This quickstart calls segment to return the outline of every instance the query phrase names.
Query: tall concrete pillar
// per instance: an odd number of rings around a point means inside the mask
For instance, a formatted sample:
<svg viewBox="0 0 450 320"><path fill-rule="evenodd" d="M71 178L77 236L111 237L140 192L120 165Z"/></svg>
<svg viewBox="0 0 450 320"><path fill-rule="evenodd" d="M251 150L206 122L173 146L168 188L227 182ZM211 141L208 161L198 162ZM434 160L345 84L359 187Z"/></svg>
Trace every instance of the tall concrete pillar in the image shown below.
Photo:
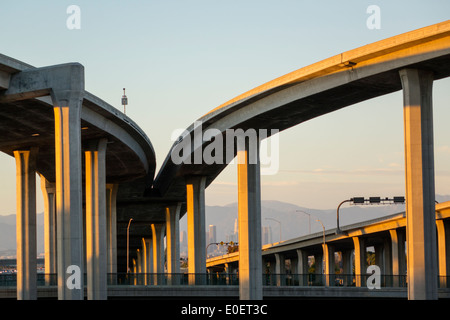
<svg viewBox="0 0 450 320"><path fill-rule="evenodd" d="M86 179L86 248L87 270L87 295L89 300L107 300L107 263L106 228L106 175L105 162L107 138L89 142L85 151L86 167L85 165Z"/></svg>
<svg viewBox="0 0 450 320"><path fill-rule="evenodd" d="M285 276L286 271L285 264L285 259L284 255L280 253L276 253L275 256L275 267L276 281L276 285L279 286L285 285L284 281L286 277Z"/></svg>
<svg viewBox="0 0 450 320"><path fill-rule="evenodd" d="M117 222L116 199L118 187L118 184L106 184L106 231L107 253L107 271L110 275L110 278L113 283L116 283L117 267Z"/></svg>
<svg viewBox="0 0 450 320"><path fill-rule="evenodd" d="M330 244L324 243L326 244L322 244L325 267L324 265L325 283L325 285L328 286L332 285L331 281L332 281L334 273L335 273L335 259L334 255L335 253L334 246L328 245Z"/></svg>
<svg viewBox="0 0 450 320"><path fill-rule="evenodd" d="M82 182L81 145L81 120L80 116L82 107L83 91L52 91L52 98L54 105L55 127L55 160L56 182L57 240L58 296L59 300L84 300L84 287L83 236Z"/></svg>
<svg viewBox="0 0 450 320"><path fill-rule="evenodd" d="M401 277L406 274L406 267L405 242L405 234L398 229L394 229L390 230L391 242L391 253L392 259L391 263L393 280L393 285L398 287L401 283Z"/></svg>
<svg viewBox="0 0 450 320"><path fill-rule="evenodd" d="M205 189L206 177L198 176L191 176L186 178L187 204L187 214L188 258L188 273L190 274L189 281L190 284L202 284L204 275L206 274L206 256L205 221Z"/></svg>
<svg viewBox="0 0 450 320"><path fill-rule="evenodd" d="M260 177L259 142L255 142L256 146L256 151L252 155L250 148L255 146L251 146L248 140L243 144L238 144L237 158L238 184L238 214L239 236L239 278L240 300L262 300L262 270L261 247L261 210Z"/></svg>
<svg viewBox="0 0 450 320"><path fill-rule="evenodd" d="M308 280L309 274L308 276L309 271L308 260L308 255L306 251L301 249L297 249L297 272L299 275L299 284L300 286L304 286L308 284Z"/></svg>
<svg viewBox="0 0 450 320"><path fill-rule="evenodd" d="M146 249L147 270L148 275L147 280L147 285L153 284L154 279L150 276L154 271L153 254L153 239L145 239Z"/></svg>
<svg viewBox="0 0 450 320"><path fill-rule="evenodd" d="M366 273L367 266L366 257L366 249L365 242L364 238L360 237L352 237L352 238L354 245L355 260L354 264L355 272L355 277L356 287L360 287L365 286L364 276Z"/></svg>
<svg viewBox="0 0 450 320"><path fill-rule="evenodd" d="M450 235L450 225L444 220L440 219L436 220L438 241L438 252L439 272L440 288L447 288L448 282L447 278L450 274L450 251L449 247Z"/></svg>
<svg viewBox="0 0 450 320"><path fill-rule="evenodd" d="M16 256L17 262L17 300L33 300L37 299L37 270L36 225L36 165L37 149L14 151L16 163L16 198L17 202L16 213L16 238L17 252Z"/></svg>
<svg viewBox="0 0 450 320"><path fill-rule="evenodd" d="M343 250L342 252L343 266L343 274L345 275L344 284L346 286L350 286L352 283L352 274L353 264L352 262L353 254L352 250Z"/></svg>
<svg viewBox="0 0 450 320"><path fill-rule="evenodd" d="M46 180L44 176L40 175L41 189L44 202L44 247L45 261L46 285L54 284L52 281L51 276L57 273L56 260L57 262L56 237L56 188L55 183L52 183Z"/></svg>
<svg viewBox="0 0 450 320"><path fill-rule="evenodd" d="M169 276L169 280L171 284L177 284L178 275L180 272L180 250L179 227L180 211L181 207L181 203L175 205L167 207L166 210L166 236L167 258L167 272Z"/></svg>
<svg viewBox="0 0 450 320"><path fill-rule="evenodd" d="M432 96L433 75L429 72L413 69L402 69L400 73L403 88L404 108L405 167L406 183L407 246L408 276L408 299L437 299L437 266L435 208L434 159Z"/></svg>
<svg viewBox="0 0 450 320"><path fill-rule="evenodd" d="M151 251L152 241L148 240L149 239L142 238L141 241L142 252L141 250L142 257L141 258L142 268L141 272L143 273L143 284L147 285L151 283L150 276L150 275L152 268L151 263L154 261L151 258L152 249Z"/></svg>
<svg viewBox="0 0 450 320"><path fill-rule="evenodd" d="M136 283L137 285L141 285L142 283L142 250L140 249L136 249L136 272L135 270Z"/></svg>
<svg viewBox="0 0 450 320"><path fill-rule="evenodd" d="M162 284L163 279L164 267L164 244L165 224L151 224L152 233L153 255L153 272L156 273L156 284Z"/></svg>

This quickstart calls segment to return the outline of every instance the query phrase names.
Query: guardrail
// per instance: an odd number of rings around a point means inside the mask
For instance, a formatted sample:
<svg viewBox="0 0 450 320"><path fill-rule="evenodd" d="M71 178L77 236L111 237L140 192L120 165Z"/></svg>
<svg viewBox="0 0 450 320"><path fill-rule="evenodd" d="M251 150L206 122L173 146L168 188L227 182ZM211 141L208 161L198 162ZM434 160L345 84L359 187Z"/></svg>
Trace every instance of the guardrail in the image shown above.
<svg viewBox="0 0 450 320"><path fill-rule="evenodd" d="M108 274L107 281L108 285L122 285L126 286L143 285L145 286L158 285L168 286L177 285L235 286L239 285L239 279L238 274L218 273L197 274L181 273L177 274L159 273L118 273L114 274ZM262 279L264 286L281 286L346 287L355 287L357 283L365 287L370 275L332 274L328 275L320 274L263 274ZM381 275L379 282L380 287L396 287L398 288L407 287L407 279L406 275L397 276L387 275ZM37 273L37 286L57 286L57 274L53 274ZM0 287L12 287L16 286L16 273L0 273ZM450 277L440 276L438 280L438 288L450 288ZM84 277L85 281L86 286L86 277Z"/></svg>

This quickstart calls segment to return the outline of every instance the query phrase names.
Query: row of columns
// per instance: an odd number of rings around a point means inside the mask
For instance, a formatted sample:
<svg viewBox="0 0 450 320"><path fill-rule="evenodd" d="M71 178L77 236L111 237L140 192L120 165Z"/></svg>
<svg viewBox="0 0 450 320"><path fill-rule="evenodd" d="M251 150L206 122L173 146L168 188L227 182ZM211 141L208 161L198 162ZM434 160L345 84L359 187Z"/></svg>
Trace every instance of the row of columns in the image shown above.
<svg viewBox="0 0 450 320"><path fill-rule="evenodd" d="M409 68L398 71L403 90L405 165L406 213L407 217L406 237L408 262L407 268L408 284L408 298L413 300L418 299L437 299L437 267L435 207L433 121L432 110L432 86L434 78L432 73L427 71ZM246 165L242 167L238 167L239 225L240 238L239 259L240 296L247 298L260 298L262 291L260 287L259 275L261 275L260 236L256 237L260 230L259 166ZM361 242L363 238L353 238L356 259L355 264L357 274L361 274L364 261L362 257L364 246ZM325 244L323 250L328 262L333 255L333 251ZM392 248L392 254L401 254L398 249ZM238 157L249 157L244 152L238 153ZM395 266L392 272L399 272L399 266ZM394 243L398 240L391 234ZM242 285L243 282L251 283L251 285ZM330 264L325 267L330 271Z"/></svg>
<svg viewBox="0 0 450 320"><path fill-rule="evenodd" d="M436 235L434 225L434 172L431 92L433 77L430 73L413 69L400 70L404 96L404 112L408 262L408 296L412 299L437 299L437 272L436 253ZM65 90L52 93L55 118L56 222L58 290L58 299L83 299L83 285L67 284L76 276L83 277L83 240L81 138L80 132L82 92ZM238 149L239 245L240 268L239 273L241 299L262 299L261 228L259 153L257 162L249 163L249 147L247 143L244 148ZM36 287L32 269L35 263L35 223L35 189L33 185L36 150L18 150L14 153L17 164L17 187L18 299L35 299ZM90 185L87 192L87 227L93 229L87 231L88 298L104 299L107 281L98 281L88 275L94 270L105 270L103 252L105 232L101 236L92 230L106 227L103 220L106 205L104 196L98 197L104 185L104 146L98 141L86 154L87 181ZM187 180L188 234L190 244L189 273L206 273L206 254L204 236L204 199L205 177L194 177Z"/></svg>
<svg viewBox="0 0 450 320"><path fill-rule="evenodd" d="M45 273L57 273L58 281L58 299L79 300L84 299L84 270L86 261L87 287L88 299L107 299L107 272L116 272L116 234L115 197L117 186L106 185L105 159L107 139L102 139L89 142L85 150L86 194L86 211L85 242L83 222L81 162L81 139L79 135L79 114L70 109L76 109L77 104L72 101L73 108L66 108L55 107L55 156L56 182L52 184L41 175L41 187L44 197L45 215ZM27 150L15 150L14 155L16 160L17 212L17 299L23 300L37 299L36 268L36 163L38 156L38 148L31 148Z"/></svg>
<svg viewBox="0 0 450 320"><path fill-rule="evenodd" d="M249 151L256 146L250 146L250 141L246 140L237 151L238 165L237 163L239 215L238 219L239 225L239 251L240 261L239 266L240 298L244 300L262 300L262 273L261 250L261 222L260 187L259 140L255 149L255 154ZM193 285L204 284L205 278L199 275L206 275L205 201L206 176L187 176L186 180L186 193L188 237L188 262L189 284ZM179 259L179 223L181 203L166 208L166 225L160 225L152 224L153 254L153 273L164 273L164 260L161 256L165 250L161 245L165 229L167 246L167 274L178 274L180 270ZM142 248L138 254L138 261L134 261L135 271L144 270L143 265L147 265L146 255L142 255Z"/></svg>
<svg viewBox="0 0 450 320"><path fill-rule="evenodd" d="M355 285L358 287L365 286L364 278L359 276L365 274L368 266L366 253L367 253L366 237L352 236L353 249L345 249L338 251L337 244L329 243L322 244L322 253L314 255L316 267L315 274L334 275L336 262L335 257L335 253L340 252L342 256L343 268L343 274L347 275L356 274ZM406 275L405 234L396 228L390 231L390 239L385 239L382 245L375 246L375 264L380 267L382 274L392 276L394 282L399 280L399 276ZM310 255L307 249L296 249L297 257L291 260L291 272L294 274L309 274L308 258ZM285 260L283 254L275 254L275 274L285 274ZM325 277L325 286L331 286L330 281L333 277ZM300 279L299 285L306 285L301 281L304 279Z"/></svg>

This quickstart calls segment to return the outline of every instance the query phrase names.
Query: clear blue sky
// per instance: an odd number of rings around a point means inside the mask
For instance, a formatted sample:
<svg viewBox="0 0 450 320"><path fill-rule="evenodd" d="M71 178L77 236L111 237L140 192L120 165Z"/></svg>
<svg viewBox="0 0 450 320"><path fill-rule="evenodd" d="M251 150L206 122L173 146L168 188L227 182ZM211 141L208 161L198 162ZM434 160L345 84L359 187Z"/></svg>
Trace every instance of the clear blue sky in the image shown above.
<svg viewBox="0 0 450 320"><path fill-rule="evenodd" d="M171 134L175 129L184 128L209 111L236 96L274 78L339 53L382 39L449 19L450 2L441 0L415 1L285 1L243 0L209 1L112 1L19 0L1 3L0 24L2 32L1 53L38 67L69 62L79 62L85 66L86 89L121 110L120 99L125 86L129 102L127 113L149 136L157 153L158 169L172 144ZM280 133L280 169L277 175L262 177L262 198L284 201L306 207L322 209L334 208L342 200L354 196L392 196L404 193L403 122L401 93L396 93L349 107ZM450 80L440 80L434 86L436 193L450 195L450 126L446 125L450 117ZM15 213L15 164L13 158L1 154L0 214ZM230 166L206 192L207 205L221 205L237 201L235 166ZM67 7L73 3L81 9L81 30L71 30L66 27ZM381 10L381 29L369 30L366 25L368 5L378 5ZM38 197L38 210L42 210L42 199Z"/></svg>

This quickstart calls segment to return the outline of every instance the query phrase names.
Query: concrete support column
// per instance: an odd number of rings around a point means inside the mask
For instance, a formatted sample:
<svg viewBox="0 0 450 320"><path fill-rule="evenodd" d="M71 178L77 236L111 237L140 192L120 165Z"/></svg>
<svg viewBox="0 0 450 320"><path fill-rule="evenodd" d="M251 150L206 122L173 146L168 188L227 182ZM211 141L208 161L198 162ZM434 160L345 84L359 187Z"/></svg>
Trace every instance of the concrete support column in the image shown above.
<svg viewBox="0 0 450 320"><path fill-rule="evenodd" d="M107 139L101 139L99 140L90 142L85 151L86 167L85 165L86 179L86 245L87 279L87 294L89 300L107 300L107 257L106 234L106 185L105 181L106 177L105 162Z"/></svg>
<svg viewBox="0 0 450 320"><path fill-rule="evenodd" d="M145 252L146 268L144 272L147 273L146 282L145 284L148 285L152 284L152 280L153 280L150 274L153 273L153 255L152 240L150 239L145 239Z"/></svg>
<svg viewBox="0 0 450 320"><path fill-rule="evenodd" d="M189 284L203 284L203 275L206 274L206 251L205 218L205 189L206 177L196 176L191 176L186 178L187 204L188 252L188 272L190 275L189 280ZM196 274L201 274L201 276L197 276L196 280Z"/></svg>
<svg viewBox="0 0 450 320"><path fill-rule="evenodd" d="M169 275L169 282L172 284L178 284L178 276L180 272L180 250L179 227L180 211L181 207L181 203L166 208L166 236L167 258L167 272Z"/></svg>
<svg viewBox="0 0 450 320"><path fill-rule="evenodd" d="M405 159L406 193L407 236L408 273L408 299L437 299L437 262L435 208L434 155L432 101L432 93L433 75L429 72L412 69L402 69L400 73L403 88L404 106Z"/></svg>
<svg viewBox="0 0 450 320"><path fill-rule="evenodd" d="M352 283L352 274L353 264L352 262L353 254L352 250L343 250L342 252L343 266L343 274L345 275L344 284L346 286L350 286Z"/></svg>
<svg viewBox="0 0 450 320"><path fill-rule="evenodd" d="M356 287L360 287L365 286L365 283L364 276L366 273L367 266L366 257L366 249L365 242L364 238L358 237L352 237L353 243L354 243L355 261L354 265L355 269L355 273Z"/></svg>
<svg viewBox="0 0 450 320"><path fill-rule="evenodd" d="M46 285L55 285L52 282L51 275L57 274L57 267L56 263L57 259L56 240L56 188L55 183L52 183L46 180L44 176L40 175L41 189L44 202L44 247L45 261Z"/></svg>
<svg viewBox="0 0 450 320"><path fill-rule="evenodd" d="M144 238L142 238L141 241L141 272L143 275L143 283L141 284L147 285L149 282L149 278L148 280L149 274L149 269L148 250L149 250L148 245L151 243Z"/></svg>
<svg viewBox="0 0 450 320"><path fill-rule="evenodd" d="M393 229L395 230L390 230L391 242L391 253L392 259L391 263L392 267L393 285L398 286L401 284L400 277L406 274L406 261L404 239L404 234L397 229Z"/></svg>
<svg viewBox="0 0 450 320"><path fill-rule="evenodd" d="M54 105L55 127L55 160L56 182L57 240L58 300L84 300L84 287L83 236L82 184L81 143L81 120L80 116L84 92L78 91L52 91L52 98Z"/></svg>
<svg viewBox="0 0 450 320"><path fill-rule="evenodd" d="M153 271L156 275L155 284L162 284L163 279L164 267L164 246L165 224L151 224L152 233L153 255Z"/></svg>
<svg viewBox="0 0 450 320"><path fill-rule="evenodd" d="M14 151L16 163L16 201L17 199L16 216L17 272L17 300L33 300L37 299L37 270L36 225L36 167L37 149Z"/></svg>
<svg viewBox="0 0 450 320"><path fill-rule="evenodd" d="M136 285L141 285L142 283L142 253L141 249L136 249L136 266L135 277Z"/></svg>
<svg viewBox="0 0 450 320"><path fill-rule="evenodd" d="M117 278L116 279L117 271L117 222L116 199L118 187L118 184L106 184L106 230L107 252L107 271L110 275L110 277L112 284L116 284Z"/></svg>
<svg viewBox="0 0 450 320"><path fill-rule="evenodd" d="M334 247L326 243L322 245L325 266L324 267L325 281L325 285L328 286L332 285L331 281L332 281L334 273L335 273L335 258L334 256L335 252Z"/></svg>
<svg viewBox="0 0 450 320"><path fill-rule="evenodd" d="M308 284L308 280L309 274L308 276L309 271L308 260L308 255L306 251L301 249L297 249L297 274L299 274L299 286L304 286Z"/></svg>
<svg viewBox="0 0 450 320"><path fill-rule="evenodd" d="M286 271L285 264L285 259L284 255L280 253L276 253L275 256L275 267L276 281L276 285L279 286L285 285L285 275Z"/></svg>
<svg viewBox="0 0 450 320"><path fill-rule="evenodd" d="M443 220L439 219L440 220L436 220L438 241L439 274L439 278L440 282L439 283L441 288L447 288L448 283L447 278L450 274L450 252L449 248L450 234L450 225Z"/></svg>
<svg viewBox="0 0 450 320"><path fill-rule="evenodd" d="M262 275L261 240L261 211L260 176L259 141L245 141L245 143L238 144L237 158L238 184L238 214L239 236L239 268L240 300L262 300Z"/></svg>

